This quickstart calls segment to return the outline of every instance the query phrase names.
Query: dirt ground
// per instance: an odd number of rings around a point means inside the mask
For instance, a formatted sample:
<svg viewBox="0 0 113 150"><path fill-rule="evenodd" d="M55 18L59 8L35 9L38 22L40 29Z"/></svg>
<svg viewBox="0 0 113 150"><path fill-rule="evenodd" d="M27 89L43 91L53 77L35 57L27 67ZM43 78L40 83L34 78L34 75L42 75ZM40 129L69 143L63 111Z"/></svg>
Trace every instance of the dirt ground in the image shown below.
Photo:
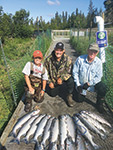
<svg viewBox="0 0 113 150"><path fill-rule="evenodd" d="M68 107L66 101L66 89L64 84L62 87L59 95L55 97L50 97L46 92L45 95L45 99L43 103L38 104L38 106L40 110L40 114L49 114L53 116L58 117L59 115L66 114L70 114L71 116L76 113L77 113L82 110L86 110L94 112L102 116L107 120L113 125L113 116L110 112L108 108L107 109L105 104L106 113L104 113L104 115L98 113L95 107L96 97L95 93L87 93L87 99L83 100L85 101L81 103L74 102L75 104L72 108ZM94 136L94 140L96 144L100 145L102 150L113 150L113 142L112 144L113 138L113 132L110 132L105 140L103 140L97 135L92 133ZM34 150L35 145L33 143L27 144L21 142L20 145L16 144L17 143L13 143L9 142L14 138L11 136L10 136L8 138L5 146L7 150ZM50 48L50 53L54 48L55 44L59 41L61 41L64 43L66 51L66 54L72 57L74 63L77 57L77 55L74 49L72 49L69 43L69 39L56 39L56 40L52 42L52 44ZM24 111L23 109L21 113L20 111L20 116L21 116L26 113ZM36 104L37 103L34 103L34 107Z"/></svg>

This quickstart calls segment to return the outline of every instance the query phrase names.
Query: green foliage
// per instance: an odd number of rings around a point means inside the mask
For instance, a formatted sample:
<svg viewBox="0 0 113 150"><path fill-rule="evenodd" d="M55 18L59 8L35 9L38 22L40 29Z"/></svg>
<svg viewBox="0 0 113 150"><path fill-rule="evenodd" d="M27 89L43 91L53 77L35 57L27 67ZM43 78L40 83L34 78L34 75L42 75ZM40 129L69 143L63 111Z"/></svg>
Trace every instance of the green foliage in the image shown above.
<svg viewBox="0 0 113 150"><path fill-rule="evenodd" d="M30 14L30 12L25 10L26 9L21 9L18 11L16 11L14 15L5 13L4 14L2 6L0 6L0 38L1 36L3 40L5 36L12 37L17 37L24 38L33 36L33 33L35 30L44 31L48 29L60 29L79 28L90 28L98 26L94 23L94 17L97 16L102 16L102 12L103 12L101 8L98 10L93 4L92 0L90 0L88 8L88 13L86 17L84 14L84 12L80 11L79 12L77 7L70 15L67 11L62 11L62 13L60 15L57 11L55 14L55 18L54 16L50 21L46 23L45 20L42 19L42 16L40 16L40 19L36 19L34 22L33 18L29 18ZM108 22L112 22L113 10L112 11L113 5L113 4L112 0L105 0L104 4L105 6L105 22L110 23Z"/></svg>
<svg viewBox="0 0 113 150"><path fill-rule="evenodd" d="M104 75L103 80L105 83L107 87L106 101L111 108L113 109L113 47L109 46L105 49L106 59L106 63L104 65Z"/></svg>
<svg viewBox="0 0 113 150"><path fill-rule="evenodd" d="M34 31L36 30L40 31L44 31L48 29L61 29L78 28L89 28L90 26L89 21L93 20L94 14L99 14L98 10L93 9L88 13L88 16L85 16L84 13L83 14L81 10L79 13L78 8L69 15L67 11L61 13L63 14L59 14L58 12L55 13L55 17L54 17L50 20L51 21L46 23L42 18L41 16L40 19L35 19L37 20L33 22L33 18L31 18L29 19L30 14L29 10L28 13L25 9L21 9L18 11L16 11L14 15L10 14L8 14L4 13L2 7L1 7L0 11L1 17L0 15L0 20L2 20L0 23L0 38L1 36L4 40L6 36L11 37L16 37L25 38L33 36ZM92 16L90 13L92 10ZM91 17L89 16L91 15ZM89 19L91 20L88 20Z"/></svg>
<svg viewBox="0 0 113 150"><path fill-rule="evenodd" d="M113 46L113 32L110 32L108 36L108 41L109 45Z"/></svg>
<svg viewBox="0 0 113 150"><path fill-rule="evenodd" d="M87 51L89 44L96 41L96 38L94 37L92 37L91 41L89 41L89 37L79 37L79 40L78 37L71 36L73 37L70 38L70 42L72 46L76 51L79 55L82 55L87 53Z"/></svg>
<svg viewBox="0 0 113 150"><path fill-rule="evenodd" d="M112 22L113 12L113 0L106 0L104 1L105 11L105 21L109 23ZM113 23L112 24L113 26Z"/></svg>
<svg viewBox="0 0 113 150"><path fill-rule="evenodd" d="M21 11L16 11L15 15L14 16L11 14L2 13L2 7L0 11L1 12L0 21L1 19L0 24L0 37L2 37L2 39L5 39L5 37L18 37L23 38L32 37L33 35L34 29L33 25L31 21L31 19L29 19L29 17L30 13L23 9L19 10Z"/></svg>
<svg viewBox="0 0 113 150"><path fill-rule="evenodd" d="M31 45L33 45L35 39L31 38L23 38L25 39L17 38L9 38L11 39L7 38L5 40L4 46L3 44L5 54L7 58L11 59L12 60L16 60L25 55L26 51L28 51L30 49Z"/></svg>

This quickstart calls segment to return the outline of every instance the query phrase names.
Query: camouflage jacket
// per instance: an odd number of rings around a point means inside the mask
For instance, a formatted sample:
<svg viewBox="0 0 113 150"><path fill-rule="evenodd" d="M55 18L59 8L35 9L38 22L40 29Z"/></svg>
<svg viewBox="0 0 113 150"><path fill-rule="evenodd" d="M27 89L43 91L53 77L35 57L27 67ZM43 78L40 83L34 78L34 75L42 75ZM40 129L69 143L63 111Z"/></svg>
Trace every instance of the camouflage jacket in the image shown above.
<svg viewBox="0 0 113 150"><path fill-rule="evenodd" d="M57 61L54 51L46 58L46 59L44 64L48 72L48 80L49 84L51 81L52 83L57 84L57 79L60 78L63 80L61 81L65 81L67 80L71 77L72 65L72 59L64 53L62 56L61 60L59 61L61 62Z"/></svg>

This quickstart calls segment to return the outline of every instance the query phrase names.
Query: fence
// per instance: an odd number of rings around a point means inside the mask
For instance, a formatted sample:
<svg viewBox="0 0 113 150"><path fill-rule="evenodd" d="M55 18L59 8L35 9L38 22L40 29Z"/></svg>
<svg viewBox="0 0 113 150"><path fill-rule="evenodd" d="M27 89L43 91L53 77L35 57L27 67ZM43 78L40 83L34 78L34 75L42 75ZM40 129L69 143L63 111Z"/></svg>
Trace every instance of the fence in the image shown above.
<svg viewBox="0 0 113 150"><path fill-rule="evenodd" d="M106 102L113 110L113 47L112 46L108 46L105 50L106 61L103 67L104 70L103 71L104 75L103 80L107 86Z"/></svg>
<svg viewBox="0 0 113 150"><path fill-rule="evenodd" d="M0 109L0 134L1 134L9 119L17 105L24 92L24 81L25 83L24 77L22 73L22 70L27 61L30 61L33 53L33 51L38 49L42 51L42 52L44 56L46 52L49 47L51 40L51 33L50 31L46 31L48 32L42 34L38 36L33 44L27 52L26 50L26 54L18 60L14 61L7 58L7 56L6 58L3 50L2 43L1 46L2 54L2 58L0 66L1 67L0 78L0 100L1 104Z"/></svg>
<svg viewBox="0 0 113 150"><path fill-rule="evenodd" d="M51 35L52 39L54 39L54 37L58 37L59 39L59 37L68 38L70 37L70 30L52 30Z"/></svg>

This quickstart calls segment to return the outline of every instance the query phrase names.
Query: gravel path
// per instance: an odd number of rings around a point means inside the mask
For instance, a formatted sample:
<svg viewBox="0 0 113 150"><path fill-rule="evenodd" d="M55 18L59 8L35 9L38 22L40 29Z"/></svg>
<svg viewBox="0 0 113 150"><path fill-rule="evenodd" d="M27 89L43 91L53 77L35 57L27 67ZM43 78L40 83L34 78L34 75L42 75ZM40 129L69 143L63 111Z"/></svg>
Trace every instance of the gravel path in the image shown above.
<svg viewBox="0 0 113 150"><path fill-rule="evenodd" d="M66 89L64 84L61 89L61 91L59 95L55 97L51 97L47 94L45 94L45 99L43 103L39 104L38 105L41 111L39 112L42 114L49 114L53 116L57 117L60 115L64 114L68 114L72 115L79 112L79 111L84 110L89 110L94 112L100 115L95 108L96 96L94 93L88 93L87 98L84 102L80 103L75 102L75 105L71 108L68 107L66 103ZM92 133L94 136L94 141L103 148L101 149L103 150L112 150L113 148L112 139L113 141L113 132L111 132L105 140L99 139L101 138L97 135ZM33 143L27 144L21 142L21 144L19 145L15 143L13 143L9 142L13 139L10 135L7 140L6 145L7 150L32 150L34 149L34 145ZM60 41L62 41L63 42L65 46L66 54L72 57L74 63L77 57L77 55L74 49L72 49L69 43L69 39L55 39L52 43L51 47L50 48L50 53L54 48L55 44ZM109 122L113 124L113 120L111 115L107 109L107 113L102 116L109 121ZM24 113L26 112L21 112L20 115ZM35 102L34 105L36 105Z"/></svg>

